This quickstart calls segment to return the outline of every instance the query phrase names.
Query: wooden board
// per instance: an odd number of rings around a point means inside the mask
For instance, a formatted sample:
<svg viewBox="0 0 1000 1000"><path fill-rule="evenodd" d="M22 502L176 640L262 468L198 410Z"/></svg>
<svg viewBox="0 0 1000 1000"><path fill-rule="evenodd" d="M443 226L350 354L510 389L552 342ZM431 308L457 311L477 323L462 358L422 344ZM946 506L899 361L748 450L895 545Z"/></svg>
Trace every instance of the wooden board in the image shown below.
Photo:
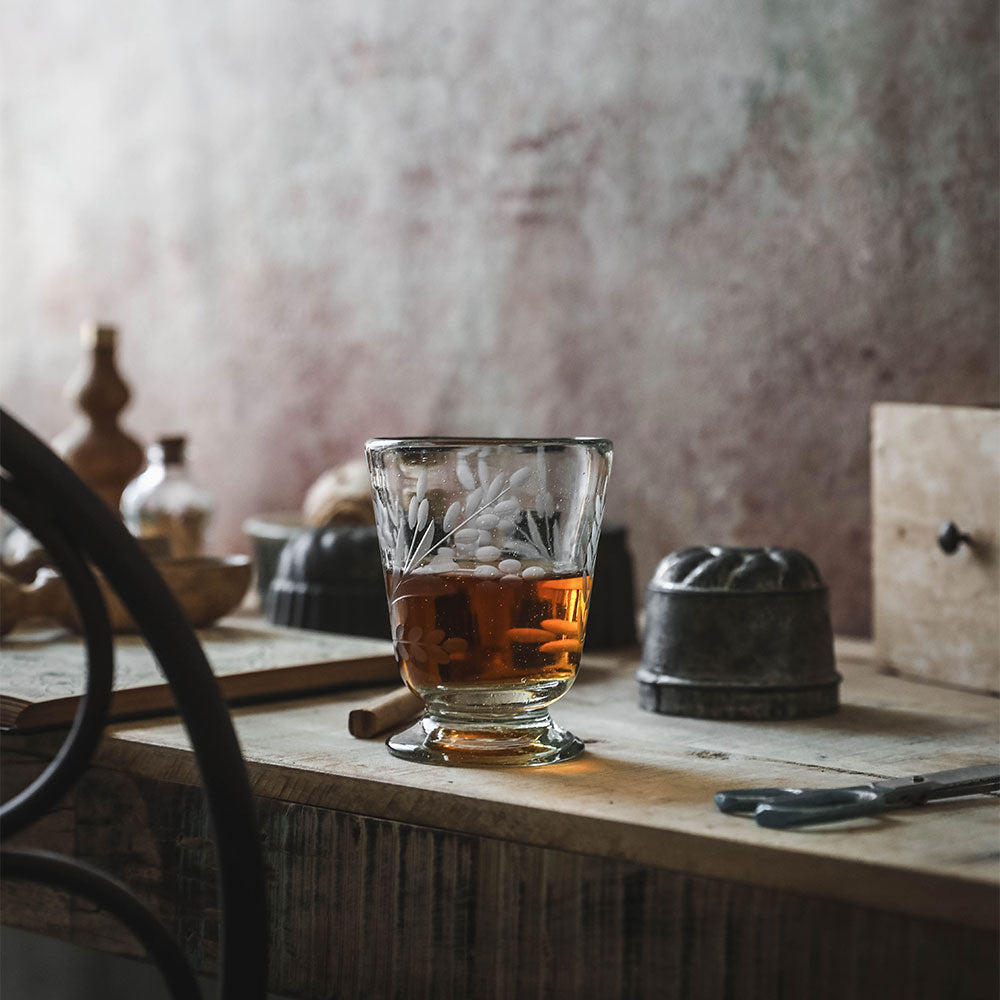
<svg viewBox="0 0 1000 1000"><path fill-rule="evenodd" d="M197 634L225 698L235 701L342 686L398 681L399 673L390 643L381 640L272 626L255 619L233 617ZM71 721L86 683L85 650L82 639L62 631L16 631L0 641L0 726L23 729L60 725ZM139 636L115 636L115 677L111 708L112 718L174 711L173 701L155 659Z"/></svg>
<svg viewBox="0 0 1000 1000"><path fill-rule="evenodd" d="M1000 683L1000 410L904 404L875 405L872 417L872 477L874 632L880 664L905 675L997 693ZM939 525L951 520L972 537L972 543L947 556L936 543Z"/></svg>
<svg viewBox="0 0 1000 1000"><path fill-rule="evenodd" d="M1000 730L995 699L908 682L878 674L868 661L838 662L845 679L840 712L825 718L776 723L713 721L660 716L638 709L633 655L587 657L577 685L555 708L555 716L587 742L587 753L575 762L538 769L455 769L413 764L390 756L380 741L355 740L347 733L348 712L378 691L338 693L328 697L236 709L233 715L258 796L601 856L796 891L967 924L996 926L999 877L996 839L1000 802L994 797L978 797L807 832L763 830L746 818L721 815L712 804L712 793L723 788L766 785L830 787L996 760ZM182 726L171 719L113 726L97 760L113 770L174 783L197 784L198 777Z"/></svg>
<svg viewBox="0 0 1000 1000"><path fill-rule="evenodd" d="M849 997L853 1000L997 1000L995 932L812 896L609 858L261 798L258 815L268 880L270 988L283 996L369 1000L374 997L515 1000L527 998L655 998L662 1000L758 1000ZM198 788L97 770L89 776L70 806L55 814L42 842L62 840L138 888L203 972L213 972L218 933L211 832ZM126 930L87 903L32 886L6 883L3 919L38 932L68 937L78 944L130 956L141 952Z"/></svg>
<svg viewBox="0 0 1000 1000"><path fill-rule="evenodd" d="M826 718L776 723L710 721L659 716L637 709L636 654L586 655L578 684L554 709L555 717L587 741L587 753L576 761L548 768L501 770L439 768L393 759L380 740L354 740L346 730L349 711L381 695L377 688L234 711L258 804L271 906L272 990L302 997L392 995L392 983L408 983L417 995L574 996L592 984L600 995L771 999L775 996L936 997L990 998L996 996L996 933L1000 899L999 800L983 796L803 831L766 831L746 818L721 815L710 798L720 788L765 784L831 786L997 759L997 700L878 674L864 643L839 644L838 667L844 675L841 711ZM207 970L216 938L211 836L192 755L181 727L172 719L113 726L83 786L24 841L71 850L137 885ZM87 905L26 886L5 890L4 920L110 950L135 953L127 933ZM52 754L56 733L5 736L2 770L8 794L16 788L12 773Z"/></svg>

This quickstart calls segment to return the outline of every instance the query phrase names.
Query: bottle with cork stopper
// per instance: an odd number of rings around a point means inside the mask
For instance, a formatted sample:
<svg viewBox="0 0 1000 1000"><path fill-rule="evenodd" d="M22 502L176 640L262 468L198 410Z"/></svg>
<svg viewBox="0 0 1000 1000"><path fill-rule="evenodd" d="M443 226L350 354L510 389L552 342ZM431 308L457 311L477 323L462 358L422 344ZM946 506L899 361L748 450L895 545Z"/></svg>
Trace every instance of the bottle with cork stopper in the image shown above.
<svg viewBox="0 0 1000 1000"><path fill-rule="evenodd" d="M119 426L119 416L131 398L130 388L118 371L116 360L117 331L114 326L89 322L81 326L81 342L84 354L81 365L66 387L67 394L76 404L80 412L71 425L54 439L53 448L66 462L113 510L118 511L122 490L143 466L143 447Z"/></svg>
<svg viewBox="0 0 1000 1000"><path fill-rule="evenodd" d="M186 439L183 435L161 436L147 451L147 468L126 487L121 498L121 513L130 531L140 539L165 541L171 558L196 556L204 554L205 533L214 505L210 493L191 480L186 463Z"/></svg>

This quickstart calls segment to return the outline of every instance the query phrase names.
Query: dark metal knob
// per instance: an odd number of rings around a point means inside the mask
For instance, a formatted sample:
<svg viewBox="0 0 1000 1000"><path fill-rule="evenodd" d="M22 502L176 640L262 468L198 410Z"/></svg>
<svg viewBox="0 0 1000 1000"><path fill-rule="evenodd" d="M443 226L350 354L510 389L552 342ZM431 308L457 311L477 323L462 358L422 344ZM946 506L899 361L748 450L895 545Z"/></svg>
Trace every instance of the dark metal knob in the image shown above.
<svg viewBox="0 0 1000 1000"><path fill-rule="evenodd" d="M971 538L967 533L963 533L953 521L942 522L937 537L939 546L944 553L949 555L954 554L963 543L971 544Z"/></svg>

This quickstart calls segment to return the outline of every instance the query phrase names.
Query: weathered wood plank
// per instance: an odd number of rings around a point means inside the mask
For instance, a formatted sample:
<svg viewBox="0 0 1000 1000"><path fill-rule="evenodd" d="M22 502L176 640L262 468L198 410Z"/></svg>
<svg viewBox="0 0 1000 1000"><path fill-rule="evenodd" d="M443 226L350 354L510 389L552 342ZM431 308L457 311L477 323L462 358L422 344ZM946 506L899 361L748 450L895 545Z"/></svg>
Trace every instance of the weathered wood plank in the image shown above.
<svg viewBox="0 0 1000 1000"><path fill-rule="evenodd" d="M301 997L494 997L514 1000L592 996L773 1000L777 997L884 998L992 998L996 995L996 939L992 933L786 892L650 868L629 862L426 828L320 808L262 800L260 816L271 911L271 989ZM94 769L74 798L76 851L132 883L153 903L202 971L212 970L217 936L211 843L200 790ZM98 911L74 904L69 917L51 913L42 929L81 943L131 955L135 950L125 931ZM25 900L5 901L4 921L25 927L29 908Z"/></svg>
<svg viewBox="0 0 1000 1000"><path fill-rule="evenodd" d="M997 701L883 676L857 650L843 660L843 709L834 717L785 723L724 723L650 715L637 709L633 659L591 657L575 690L555 709L559 719L590 741L584 758L558 767L497 772L420 766L390 757L381 742L356 740L347 735L347 716L371 691L236 711L236 720L258 802L271 908L272 988L293 996L394 997L729 997L735 1000L811 997L983 997L996 995L999 801L980 797L809 832L764 831L745 819L719 815L710 798L715 789L751 784L844 784L866 776L900 774L997 758ZM73 798L20 838L81 856L125 878L165 918L201 969L212 969L217 941L214 858L198 777L182 728L174 721L114 726ZM138 950L125 930L79 901L20 886L4 892L4 921L128 955ZM4 738L3 774L6 795L59 745L57 733Z"/></svg>
<svg viewBox="0 0 1000 1000"><path fill-rule="evenodd" d="M908 404L878 404L872 412L872 481L874 617L875 640L880 662L898 672L933 681L993 692L1000 688L1000 409ZM949 556L939 549L936 539L940 524L953 520L973 541Z"/></svg>
<svg viewBox="0 0 1000 1000"><path fill-rule="evenodd" d="M616 859L700 875L774 887L980 926L996 927L1000 857L995 847L1000 801L981 797L808 833L762 830L746 819L718 814L711 795L720 788L760 785L837 785L996 760L1000 732L995 699L884 677L866 660L843 661L843 706L836 716L780 723L726 722L658 716L638 709L632 658L591 657L576 688L556 707L557 718L588 741L588 752L577 761L551 768L491 772L480 769L444 769L414 764L388 756L380 741L353 740L347 733L347 716L364 692L236 711L236 721L257 795ZM182 729L175 722L162 722L115 727L101 751L101 763L130 773L194 782L197 778Z"/></svg>
<svg viewBox="0 0 1000 1000"><path fill-rule="evenodd" d="M581 682L556 708L558 718L590 742L583 758L557 767L521 770L444 769L408 763L389 756L380 741L355 740L347 734L347 717L366 692L236 710L236 722L257 796L637 863L659 868L798 892L976 926L997 927L1000 857L996 842L1000 801L982 796L811 832L762 830L746 819L720 815L711 801L714 790L743 785L835 785L996 760L999 739L996 699L884 677L867 661L841 662L845 677L842 711L826 718L780 723L735 723L659 716L637 709L633 659L596 656L586 663ZM122 773L193 785L198 778L182 727L172 720L115 726L97 754L99 764ZM39 748L44 738L14 737L8 745Z"/></svg>

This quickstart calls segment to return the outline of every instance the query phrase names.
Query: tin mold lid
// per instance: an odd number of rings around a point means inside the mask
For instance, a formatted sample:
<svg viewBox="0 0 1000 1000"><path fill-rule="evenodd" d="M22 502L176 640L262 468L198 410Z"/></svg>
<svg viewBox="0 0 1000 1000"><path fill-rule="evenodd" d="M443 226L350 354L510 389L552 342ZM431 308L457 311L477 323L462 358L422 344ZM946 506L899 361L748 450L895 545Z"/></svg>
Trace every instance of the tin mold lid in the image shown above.
<svg viewBox="0 0 1000 1000"><path fill-rule="evenodd" d="M735 547L707 545L688 547L674 552L661 561L649 585L651 590L674 592L678 591L751 593L774 592L795 592L823 590L826 586L815 564L804 554L794 549L777 547Z"/></svg>

